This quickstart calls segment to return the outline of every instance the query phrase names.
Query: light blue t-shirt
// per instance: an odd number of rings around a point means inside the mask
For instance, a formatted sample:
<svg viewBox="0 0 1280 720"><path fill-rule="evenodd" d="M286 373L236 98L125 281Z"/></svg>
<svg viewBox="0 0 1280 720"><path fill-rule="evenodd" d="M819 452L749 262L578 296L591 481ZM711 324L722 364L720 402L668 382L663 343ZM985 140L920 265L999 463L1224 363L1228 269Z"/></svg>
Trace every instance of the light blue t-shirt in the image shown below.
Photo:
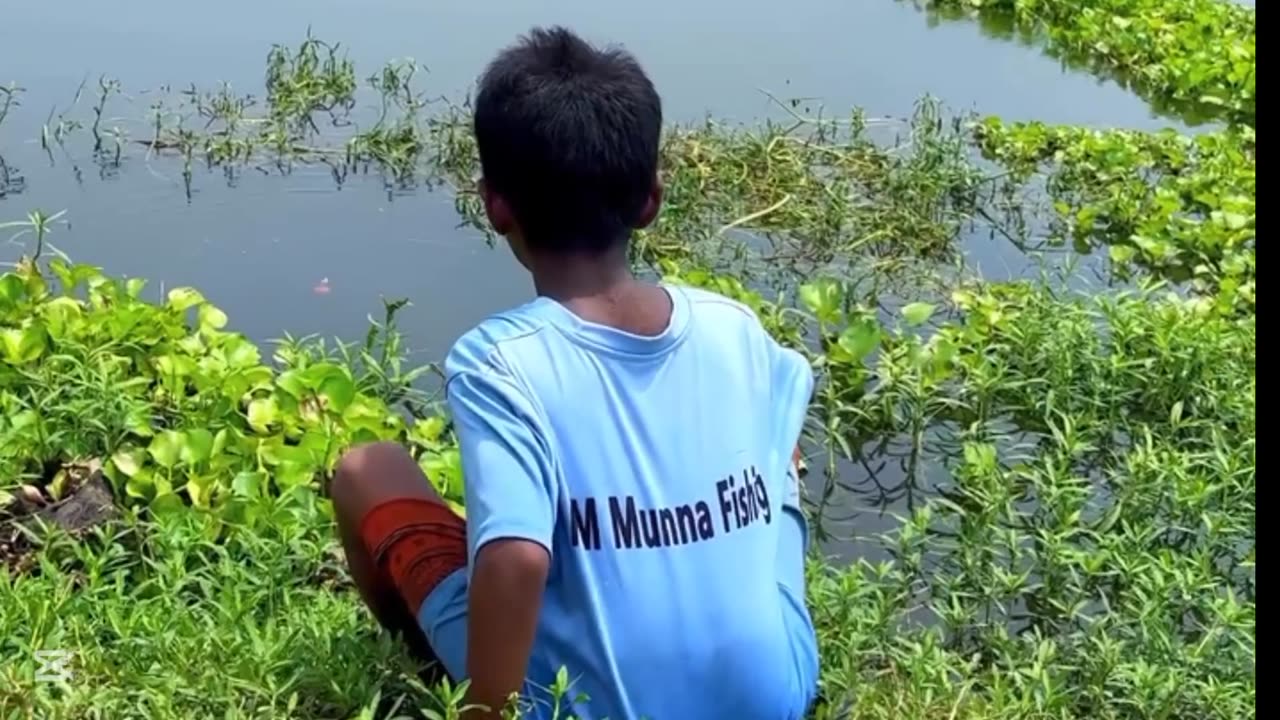
<svg viewBox="0 0 1280 720"><path fill-rule="evenodd" d="M803 554L806 537L791 460L813 388L812 370L801 355L774 342L749 308L717 294L668 285L674 315L663 334L647 337L584 321L557 302L543 297L488 319L460 339L446 359L447 395L460 442L467 514L469 559L489 540L520 537L546 546L552 559L525 690L540 706L535 717L550 717L545 690L563 665L572 681L570 699L582 693L590 700L560 710L583 720L688 719L782 720L802 717L816 690L817 662L814 633L804 601ZM427 635L455 677L465 668L465 577L461 574L426 600L420 615Z"/></svg>

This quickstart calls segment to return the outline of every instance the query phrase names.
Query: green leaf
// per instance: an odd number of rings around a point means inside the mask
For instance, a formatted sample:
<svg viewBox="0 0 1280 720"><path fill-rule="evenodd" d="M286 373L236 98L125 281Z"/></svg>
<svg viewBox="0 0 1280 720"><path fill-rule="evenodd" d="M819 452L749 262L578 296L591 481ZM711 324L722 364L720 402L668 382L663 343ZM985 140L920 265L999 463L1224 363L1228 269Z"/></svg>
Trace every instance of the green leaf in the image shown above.
<svg viewBox="0 0 1280 720"><path fill-rule="evenodd" d="M12 417L8 418L11 428L15 430L19 430L30 427L33 428L39 423L40 415L33 410L27 409L16 413Z"/></svg>
<svg viewBox="0 0 1280 720"><path fill-rule="evenodd" d="M171 491L166 491L162 492L158 492L149 505L151 512L157 515L175 515L187 511L186 505L179 496Z"/></svg>
<svg viewBox="0 0 1280 720"><path fill-rule="evenodd" d="M455 447L443 451L426 453L419 461L419 465L432 484L442 496L448 496L460 497L463 490L460 453Z"/></svg>
<svg viewBox="0 0 1280 720"><path fill-rule="evenodd" d="M25 284L21 278L15 273L6 273L0 277L0 306L9 306L16 305L25 295Z"/></svg>
<svg viewBox="0 0 1280 720"><path fill-rule="evenodd" d="M182 433L183 441L180 451L180 458L182 462L190 466L206 461L211 457L214 440L214 436L209 430L201 428L193 428Z"/></svg>
<svg viewBox="0 0 1280 720"><path fill-rule="evenodd" d="M198 367L196 361L188 356L168 354L156 357L153 361L160 375L164 378L187 377L193 374Z"/></svg>
<svg viewBox="0 0 1280 720"><path fill-rule="evenodd" d="M44 325L37 322L28 322L23 328L10 328L0 331L0 346L3 350L5 360L11 365L21 365L29 363L37 359L44 353L48 343L48 335Z"/></svg>
<svg viewBox="0 0 1280 720"><path fill-rule="evenodd" d="M168 306L181 312L206 302L205 298L200 292L193 288L189 287L178 287L170 290L167 296L168 302Z"/></svg>
<svg viewBox="0 0 1280 720"><path fill-rule="evenodd" d="M223 454L227 446L230 439L230 433L227 428L223 428L214 436L210 456L215 458Z"/></svg>
<svg viewBox="0 0 1280 720"><path fill-rule="evenodd" d="M823 279L815 282L802 285L798 290L799 300L823 323L833 323L838 321L844 300L844 291L840 284L833 280Z"/></svg>
<svg viewBox="0 0 1280 720"><path fill-rule="evenodd" d="M194 357L200 357L204 355L206 351L206 345L201 336L197 334L193 334L185 337L178 341L177 346L184 354Z"/></svg>
<svg viewBox="0 0 1280 720"><path fill-rule="evenodd" d="M51 260L48 264L48 268L58 279L61 285L63 293L70 293L74 288L75 284L70 267L64 260L58 258Z"/></svg>
<svg viewBox="0 0 1280 720"><path fill-rule="evenodd" d="M1250 217L1240 213L1223 211L1220 216L1225 225L1231 230L1239 230L1244 228L1250 223Z"/></svg>
<svg viewBox="0 0 1280 720"><path fill-rule="evenodd" d="M951 364L958 351L954 342L947 338L936 334L928 346L931 350L930 359L930 369L932 378L936 380L942 379L950 372Z"/></svg>
<svg viewBox="0 0 1280 720"><path fill-rule="evenodd" d="M184 487L194 506L198 508L207 508L211 506L213 490L215 486L214 481L210 478L198 476L194 476L189 478Z"/></svg>
<svg viewBox="0 0 1280 720"><path fill-rule="evenodd" d="M567 691L569 686L569 680L568 671L565 666L561 666L557 673L554 688L559 691Z"/></svg>
<svg viewBox="0 0 1280 720"><path fill-rule="evenodd" d="M279 408L274 397L256 399L250 402L247 411L247 416L250 426L259 433L266 433L271 425L277 421L279 414Z"/></svg>
<svg viewBox="0 0 1280 720"><path fill-rule="evenodd" d="M1126 265L1135 257L1137 250L1133 246L1125 245L1111 245L1108 250L1108 254L1112 262L1118 265Z"/></svg>
<svg viewBox="0 0 1280 720"><path fill-rule="evenodd" d="M125 282L126 292L128 296L135 299L140 296L147 283L146 279L138 278L130 278Z"/></svg>
<svg viewBox="0 0 1280 720"><path fill-rule="evenodd" d="M300 371L295 370L287 370L279 375L276 379L276 386L295 399L301 399L305 393L306 387L302 379Z"/></svg>
<svg viewBox="0 0 1280 720"><path fill-rule="evenodd" d="M254 498L262 497L267 486L268 480L266 473L262 471L242 471L236 475L232 481L231 487L234 494L238 496Z"/></svg>
<svg viewBox="0 0 1280 720"><path fill-rule="evenodd" d="M432 446L438 441L446 426L446 421L441 416L432 416L419 420L414 423L409 432L409 439L425 446Z"/></svg>
<svg viewBox="0 0 1280 720"><path fill-rule="evenodd" d="M62 338L70 335L72 330L79 327L79 320L83 315L83 308L80 302L72 298L66 297L56 297L42 305L41 312L46 322L49 335L54 338Z"/></svg>
<svg viewBox="0 0 1280 720"><path fill-rule="evenodd" d="M908 325L913 326L918 326L923 324L928 321L933 314L936 306L930 303L918 302L914 302L903 307L901 312Z"/></svg>
<svg viewBox="0 0 1280 720"><path fill-rule="evenodd" d="M23 278L26 295L30 298L38 300L43 299L47 292L47 284L43 276L38 273L27 273Z"/></svg>
<svg viewBox="0 0 1280 720"><path fill-rule="evenodd" d="M289 462L283 462L276 468L274 476L277 486L283 491L309 484L318 470L314 463Z"/></svg>
<svg viewBox="0 0 1280 720"><path fill-rule="evenodd" d="M154 475L149 468L141 468L135 475L128 477L125 487L126 495L136 498L146 499L152 497L155 491Z"/></svg>
<svg viewBox="0 0 1280 720"><path fill-rule="evenodd" d="M350 376L346 369L336 364L325 362L321 362L310 366L301 372L300 379L305 387L312 390L319 391L326 382L335 378L345 378L349 380Z"/></svg>
<svg viewBox="0 0 1280 720"><path fill-rule="evenodd" d="M325 380L319 389L318 394L326 400L328 408L334 412L341 413L349 406L356 396L356 389L353 379L344 373L332 376Z"/></svg>
<svg viewBox="0 0 1280 720"><path fill-rule="evenodd" d="M854 362L860 362L873 352L880 342L881 334L879 323L874 318L861 318L853 323L842 332L837 341L837 345L848 355L847 360Z"/></svg>
<svg viewBox="0 0 1280 720"><path fill-rule="evenodd" d="M166 469L170 469L177 465L181 457L184 440L183 433L170 430L165 430L156 435L148 447L148 451L156 462L158 464Z"/></svg>
<svg viewBox="0 0 1280 720"><path fill-rule="evenodd" d="M111 461L119 472L126 476L131 478L137 475L146 461L146 452L140 448L130 448L119 450L110 457Z"/></svg>
<svg viewBox="0 0 1280 720"><path fill-rule="evenodd" d="M225 327L228 321L227 315L221 310L210 304L201 305L197 313L198 323L202 329L212 329L217 330Z"/></svg>
<svg viewBox="0 0 1280 720"><path fill-rule="evenodd" d="M131 406L125 413L125 429L135 435L142 437L150 437L154 435L154 430L152 426L152 417L150 409L147 405L139 403Z"/></svg>
<svg viewBox="0 0 1280 720"><path fill-rule="evenodd" d="M245 382L249 383L250 389L271 389L274 379L274 375L270 369L265 366L259 365L244 369L241 374Z"/></svg>
<svg viewBox="0 0 1280 720"><path fill-rule="evenodd" d="M261 358L259 349L255 344L240 336L232 336L223 347L227 363L231 366L237 368L247 368L257 365Z"/></svg>

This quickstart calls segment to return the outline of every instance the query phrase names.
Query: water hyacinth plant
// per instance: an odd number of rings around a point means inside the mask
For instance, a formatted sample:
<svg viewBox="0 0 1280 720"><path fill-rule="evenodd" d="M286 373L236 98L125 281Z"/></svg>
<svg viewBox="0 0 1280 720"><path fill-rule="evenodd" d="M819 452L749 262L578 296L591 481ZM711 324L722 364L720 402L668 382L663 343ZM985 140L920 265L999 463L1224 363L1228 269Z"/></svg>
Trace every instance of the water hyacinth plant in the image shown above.
<svg viewBox="0 0 1280 720"><path fill-rule="evenodd" d="M392 412L389 405L406 399L418 374L398 370L392 324L372 333L363 347L327 352L322 344L283 346L277 369L263 364L260 349L241 335L224 330L228 317L191 287L172 288L158 304L143 300L144 281L107 278L94 268L55 260L48 265L48 279L31 264L0 279L0 308L12 322L5 322L0 394L5 410L0 428L0 474L11 482L40 483L49 468L98 457L118 496L159 508L236 506L237 501L314 485L351 443L393 439L418 444L443 494L456 501L461 495L455 453L444 445L444 420L432 415L415 424L411 415ZM391 322L398 307L387 310Z"/></svg>
<svg viewBox="0 0 1280 720"><path fill-rule="evenodd" d="M1051 50L1069 59L1084 59L1093 71L1125 82L1156 104L1206 119L1223 116L1234 123L1253 125L1256 111L1256 17L1254 9L1241 3L1212 0L1102 0L926 0L920 4L943 11L1005 15L1027 33L1046 35Z"/></svg>

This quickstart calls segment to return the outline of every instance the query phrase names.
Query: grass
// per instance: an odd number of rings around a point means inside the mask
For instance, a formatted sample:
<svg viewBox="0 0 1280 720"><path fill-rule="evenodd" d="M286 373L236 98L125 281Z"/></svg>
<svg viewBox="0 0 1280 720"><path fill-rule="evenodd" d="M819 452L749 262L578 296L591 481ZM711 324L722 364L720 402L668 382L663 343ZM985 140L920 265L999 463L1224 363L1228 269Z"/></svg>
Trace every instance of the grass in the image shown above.
<svg viewBox="0 0 1280 720"><path fill-rule="evenodd" d="M790 122L743 129L709 123L667 129L662 152L670 203L657 225L636 238L636 267L668 281L710 288L751 305L774 336L807 355L819 380L806 431L810 457L822 471L806 504L821 538L852 499L900 515L877 545L885 561L811 559L808 591L822 650L821 697L812 718L1026 719L1236 718L1256 716L1256 173L1251 74L1240 75L1240 48L1252 48L1252 15L1203 0L1030 1L968 3L979 13L1014 11L1022 27L1046 31L1052 46L1141 79L1141 92L1174 101L1208 94L1227 126L1195 137L950 117L927 98L903 121L808 117L789 104ZM59 216L38 212L13 226L29 252L0 282L0 553L12 566L0 576L0 717L457 718L460 689L423 684L403 650L376 629L340 565L325 486L336 457L352 443L381 438L405 443L446 496L457 501L464 480L446 417L421 387L433 367L406 367L394 300L361 344L290 337L269 352L230 330L230 319L192 287L152 295L143 280L120 280L66 258L47 240ZM260 164L326 163L337 177L376 170L390 185L452 185L461 219L479 226L475 149L463 106L428 98L413 85L420 65L393 61L364 83L379 98L375 123L345 132L358 87L354 69L334 46L312 39L269 52L265 106L228 88L187 91L181 111L156 103L145 151L177 158L190 191L198 162L232 173ZM1032 251L1037 246L1106 251L1115 288L1080 288L1080 278L996 282L969 275L959 239L977 223ZM51 152L89 126L100 162L120 162L118 134L96 122L120 87L103 78L89 124L63 113L43 135ZM78 504L99 465L117 517L66 532L41 521ZM71 683L36 682L36 650L71 649ZM1201 37L1211 29L1227 38L1230 52L1216 54Z"/></svg>

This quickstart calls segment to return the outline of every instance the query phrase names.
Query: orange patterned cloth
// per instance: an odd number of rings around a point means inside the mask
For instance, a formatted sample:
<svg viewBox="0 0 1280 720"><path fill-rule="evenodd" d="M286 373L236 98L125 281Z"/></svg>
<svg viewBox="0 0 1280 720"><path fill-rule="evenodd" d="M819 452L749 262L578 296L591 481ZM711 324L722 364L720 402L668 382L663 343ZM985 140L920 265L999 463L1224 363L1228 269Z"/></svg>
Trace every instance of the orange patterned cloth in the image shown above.
<svg viewBox="0 0 1280 720"><path fill-rule="evenodd" d="M418 498L396 498L374 507L361 522L360 536L379 570L385 573L412 613L416 616L422 602L445 577L466 566L467 560L465 519L441 502Z"/></svg>

